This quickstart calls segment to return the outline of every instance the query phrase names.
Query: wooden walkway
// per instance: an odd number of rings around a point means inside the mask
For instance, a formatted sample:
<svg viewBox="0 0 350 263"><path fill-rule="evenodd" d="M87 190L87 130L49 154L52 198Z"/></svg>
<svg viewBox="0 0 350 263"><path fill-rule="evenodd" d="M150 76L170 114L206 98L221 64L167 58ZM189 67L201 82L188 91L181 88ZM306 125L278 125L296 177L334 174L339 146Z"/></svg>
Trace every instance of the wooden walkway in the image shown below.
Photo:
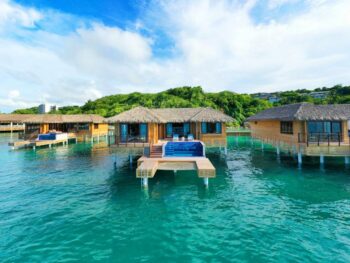
<svg viewBox="0 0 350 263"><path fill-rule="evenodd" d="M19 148L26 148L30 147L31 148L36 149L36 147L47 146L51 147L53 145L61 144L63 145L68 144L68 139L63 139L65 140L42 140L22 141L10 142L8 145L14 149Z"/></svg>
<svg viewBox="0 0 350 263"><path fill-rule="evenodd" d="M202 157L172 157L154 158L150 158L143 156L137 161L138 165L136 172L136 178L153 178L157 170L170 170L174 171L183 170L197 170L198 177L203 178L213 178L216 176L216 172L215 168L212 164L208 158Z"/></svg>

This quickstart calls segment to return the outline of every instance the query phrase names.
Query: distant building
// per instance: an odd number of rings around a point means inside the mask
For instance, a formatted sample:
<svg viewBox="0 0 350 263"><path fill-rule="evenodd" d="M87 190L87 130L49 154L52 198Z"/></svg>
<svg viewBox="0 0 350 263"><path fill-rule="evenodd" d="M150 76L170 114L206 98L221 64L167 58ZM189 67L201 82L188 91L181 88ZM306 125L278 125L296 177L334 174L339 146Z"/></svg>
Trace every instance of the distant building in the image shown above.
<svg viewBox="0 0 350 263"><path fill-rule="evenodd" d="M266 99L266 100L272 95L269 93L256 93L258 94L253 94L253 97L259 99Z"/></svg>
<svg viewBox="0 0 350 263"><path fill-rule="evenodd" d="M312 92L308 95L315 99L323 99L327 97L328 97L329 93L329 91L321 91L317 92Z"/></svg>
<svg viewBox="0 0 350 263"><path fill-rule="evenodd" d="M279 102L280 100L281 99L277 96L273 95L274 96L270 96L268 99L269 102L272 103Z"/></svg>
<svg viewBox="0 0 350 263"><path fill-rule="evenodd" d="M253 94L253 96L254 98L267 100L271 103L274 103L280 101L280 97L277 96L277 95L270 93L256 93L258 94Z"/></svg>
<svg viewBox="0 0 350 263"><path fill-rule="evenodd" d="M57 109L56 105L44 104L42 104L38 106L38 110L39 114L44 114L48 113L52 111L56 111Z"/></svg>

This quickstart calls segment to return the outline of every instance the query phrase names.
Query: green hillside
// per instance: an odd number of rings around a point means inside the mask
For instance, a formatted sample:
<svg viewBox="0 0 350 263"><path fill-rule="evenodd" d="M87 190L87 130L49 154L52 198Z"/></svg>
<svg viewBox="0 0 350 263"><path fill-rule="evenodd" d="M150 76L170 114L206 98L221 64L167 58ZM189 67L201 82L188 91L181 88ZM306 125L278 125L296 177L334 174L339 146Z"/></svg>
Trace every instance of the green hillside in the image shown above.
<svg viewBox="0 0 350 263"><path fill-rule="evenodd" d="M55 113L69 114L90 113L98 114L105 117L109 117L139 105L151 108L182 107L210 107L224 111L227 114L234 117L238 122L232 125L242 124L245 118L257 112L272 106L272 104L267 101L253 98L252 96L244 94L237 94L229 91L225 91L216 93L205 93L201 87L182 87L167 90L162 92L152 94L135 92L130 94L122 94L107 96L101 98L94 101L88 101L82 106L67 106L59 108ZM16 110L15 113L37 113L36 108Z"/></svg>
<svg viewBox="0 0 350 263"><path fill-rule="evenodd" d="M320 88L313 90L301 90L281 92L257 94L250 95L246 94L238 94L230 91L226 91L215 93L205 93L201 87L182 87L171 89L157 93L142 93L136 92L128 94L121 94L106 96L94 101L88 101L82 106L67 106L59 108L57 111L51 113L72 114L89 113L98 114L105 117L109 117L139 105L151 108L182 107L211 107L222 111L238 120L231 125L242 125L246 118L264 109L275 106L301 102L311 102L317 104L350 103L350 86L344 86L338 85L331 88ZM37 113L37 108L31 108L27 109L20 109L13 112L15 113ZM321 95L325 97L319 98L314 96ZM271 102L271 97L278 98Z"/></svg>

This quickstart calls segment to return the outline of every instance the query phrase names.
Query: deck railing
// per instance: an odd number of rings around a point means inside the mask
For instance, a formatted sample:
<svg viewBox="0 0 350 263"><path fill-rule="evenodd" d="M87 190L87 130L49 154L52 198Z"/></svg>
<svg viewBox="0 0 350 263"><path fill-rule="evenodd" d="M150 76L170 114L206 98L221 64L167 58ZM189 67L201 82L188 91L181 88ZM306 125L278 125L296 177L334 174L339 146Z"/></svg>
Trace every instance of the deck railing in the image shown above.
<svg viewBox="0 0 350 263"><path fill-rule="evenodd" d="M141 146L145 146L149 145L148 141L146 136L140 136L122 135L109 135L108 138L108 144L111 145L115 145L134 146L142 144L141 145Z"/></svg>
<svg viewBox="0 0 350 263"><path fill-rule="evenodd" d="M317 144L318 146L321 144L328 144L328 146L332 143L337 143L339 147L342 141L343 143L343 138L342 133L306 133L308 134L303 133L299 133L298 136L298 142L300 143L304 143L308 146L311 144Z"/></svg>

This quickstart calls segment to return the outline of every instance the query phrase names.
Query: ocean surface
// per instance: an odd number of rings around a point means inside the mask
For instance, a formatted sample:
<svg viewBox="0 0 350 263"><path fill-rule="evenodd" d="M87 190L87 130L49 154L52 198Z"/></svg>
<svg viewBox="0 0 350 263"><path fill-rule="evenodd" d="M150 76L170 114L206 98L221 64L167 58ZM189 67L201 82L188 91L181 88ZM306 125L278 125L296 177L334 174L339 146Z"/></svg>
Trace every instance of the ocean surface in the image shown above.
<svg viewBox="0 0 350 263"><path fill-rule="evenodd" d="M320 166L318 158L304 158L302 167L298 167L296 158L283 153L278 159L273 148L265 144L263 152L259 142L251 144L249 138L229 138L228 157L211 150L208 155L217 170L217 178L209 180L209 188L205 190L202 180L193 172L159 172L150 180L148 190L142 189L140 182L135 176L135 161L131 168L126 154L118 154L116 170L113 165L115 156L102 144L72 144L67 147L62 146L32 150L11 150L7 145L9 137L1 133L0 138L0 262L350 262L350 170L341 158L325 158L325 166Z"/></svg>

